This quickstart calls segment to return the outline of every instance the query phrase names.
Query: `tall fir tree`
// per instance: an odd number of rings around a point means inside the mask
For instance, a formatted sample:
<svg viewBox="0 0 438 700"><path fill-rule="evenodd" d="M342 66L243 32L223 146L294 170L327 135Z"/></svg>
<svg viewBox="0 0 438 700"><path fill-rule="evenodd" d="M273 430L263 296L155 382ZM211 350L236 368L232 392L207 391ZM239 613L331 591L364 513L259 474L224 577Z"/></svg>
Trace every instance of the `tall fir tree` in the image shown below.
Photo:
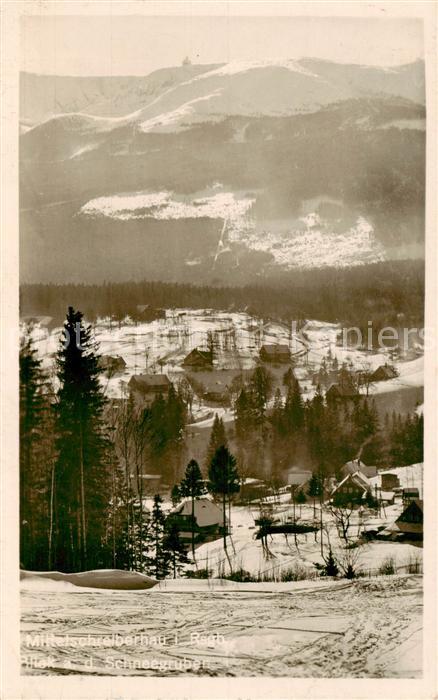
<svg viewBox="0 0 438 700"><path fill-rule="evenodd" d="M56 426L58 455L55 467L55 490L54 565L61 570L74 571L105 566L109 558L105 554L105 534L111 489L108 465L108 439L104 417L105 400L99 380L100 369L91 327L84 325L82 313L69 307L64 328L64 340L61 339L56 359L58 381Z"/></svg>
<svg viewBox="0 0 438 700"><path fill-rule="evenodd" d="M248 438L248 435L254 426L254 411L251 394L243 387L238 395L234 405L235 421L235 425L236 437L242 446Z"/></svg>
<svg viewBox="0 0 438 700"><path fill-rule="evenodd" d="M264 366L257 366L254 371L251 378L251 389L253 408L256 426L263 432L265 426L266 410L267 402L271 395L273 383L273 378L271 373Z"/></svg>
<svg viewBox="0 0 438 700"><path fill-rule="evenodd" d="M185 473L179 487L180 496L191 498L191 545L193 560L195 557L195 531L196 527L195 514L195 500L207 492L199 465L193 458L187 465Z"/></svg>
<svg viewBox="0 0 438 700"><path fill-rule="evenodd" d="M148 560L149 572L153 574L157 580L163 579L168 575L170 560L169 551L164 546L166 517L162 510L162 506L163 500L159 494L155 494L153 504L150 521L150 541Z"/></svg>
<svg viewBox="0 0 438 700"><path fill-rule="evenodd" d="M304 425L304 406L298 382L294 377L288 386L288 387L284 411L286 424L288 432L295 435L300 432Z"/></svg>
<svg viewBox="0 0 438 700"><path fill-rule="evenodd" d="M20 401L19 405L20 429L20 562L23 567L31 569L47 568L49 563L51 510L50 511L51 481L54 459L53 418L47 381L32 341L30 327L26 332L20 347L19 368Z"/></svg>
<svg viewBox="0 0 438 700"><path fill-rule="evenodd" d="M186 548L180 537L179 529L176 523L172 521L166 531L163 541L163 548L168 557L170 566L174 580L183 568L189 561Z"/></svg>
<svg viewBox="0 0 438 700"><path fill-rule="evenodd" d="M208 469L210 463L212 458L218 447L222 446L227 446L228 444L225 428L222 418L221 419L216 412L214 419L206 455L206 465Z"/></svg>
<svg viewBox="0 0 438 700"><path fill-rule="evenodd" d="M240 479L236 464L236 459L230 452L227 447L221 446L216 451L213 457L210 465L208 474L209 480L209 489L213 494L222 496L223 516L223 535L224 549L227 550L227 545L226 536L227 532L226 517L226 508L227 500L229 501L232 495L240 490Z"/></svg>
<svg viewBox="0 0 438 700"><path fill-rule="evenodd" d="M316 499L320 497L321 491L321 486L319 478L317 472L312 472L312 475L309 481L308 485L307 494L312 498L313 506L313 514L314 520L316 517Z"/></svg>

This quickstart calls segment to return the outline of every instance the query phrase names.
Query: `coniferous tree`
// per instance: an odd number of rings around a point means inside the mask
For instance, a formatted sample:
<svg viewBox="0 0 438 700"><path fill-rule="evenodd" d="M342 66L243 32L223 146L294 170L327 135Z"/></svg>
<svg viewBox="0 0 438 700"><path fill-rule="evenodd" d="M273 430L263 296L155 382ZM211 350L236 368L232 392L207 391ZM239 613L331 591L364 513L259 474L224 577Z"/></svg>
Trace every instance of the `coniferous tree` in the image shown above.
<svg viewBox="0 0 438 700"><path fill-rule="evenodd" d="M185 474L180 484L179 489L181 496L191 498L191 546L193 559L195 556L195 530L196 526L195 515L195 499L206 493L206 489L200 468L197 462L191 459L186 468Z"/></svg>
<svg viewBox="0 0 438 700"><path fill-rule="evenodd" d="M135 490L133 518L133 523L135 530L135 540L136 568L142 571L144 568L144 552L143 543L146 537L146 533L145 526L147 522L147 514L144 507L144 498L145 498L143 477L145 462L148 460L147 449L150 445L150 422L151 412L149 408L142 410L133 412L131 430L133 473L133 479L135 486Z"/></svg>
<svg viewBox="0 0 438 700"><path fill-rule="evenodd" d="M301 430L304 424L304 406L298 382L295 378L290 383L288 387L287 395L284 410L286 425L289 433L296 434Z"/></svg>
<svg viewBox="0 0 438 700"><path fill-rule="evenodd" d="M311 477L309 481L307 493L312 499L313 503L313 514L314 520L316 517L316 499L319 498L321 488L319 479L317 473L313 472Z"/></svg>
<svg viewBox="0 0 438 700"><path fill-rule="evenodd" d="M64 329L65 339L61 341L56 359L58 382L56 422L58 456L55 467L55 508L54 565L65 572L103 566L106 562L104 541L110 493L108 466L108 442L103 415L105 400L99 381L100 368L90 326L84 326L82 313L69 307Z"/></svg>
<svg viewBox="0 0 438 700"><path fill-rule="evenodd" d="M255 421L254 418L254 411L251 394L244 388L242 388L237 398L234 406L235 414L235 425L236 437L241 444L244 444L248 438L248 435L254 426Z"/></svg>
<svg viewBox="0 0 438 700"><path fill-rule="evenodd" d="M217 449L213 457L210 465L208 474L209 480L209 489L213 494L222 496L223 514L223 533L224 549L227 549L226 535L227 531L226 520L226 507L227 499L229 500L232 494L237 493L240 489L240 479L236 465L236 460L226 447L222 446Z"/></svg>
<svg viewBox="0 0 438 700"><path fill-rule="evenodd" d="M168 462L173 466L172 476L175 481L179 475L184 446L184 429L186 422L186 406L181 395L175 391L172 383L168 392L166 412L166 425L168 440L166 455Z"/></svg>
<svg viewBox="0 0 438 700"><path fill-rule="evenodd" d="M228 445L224 424L222 418L221 419L216 412L214 419L207 450L206 458L206 462L207 468L210 463L212 458L218 447Z"/></svg>
<svg viewBox="0 0 438 700"><path fill-rule="evenodd" d="M295 381L295 376L292 367L289 367L283 375L283 385L287 388L292 387Z"/></svg>
<svg viewBox="0 0 438 700"><path fill-rule="evenodd" d="M279 388L277 388L274 398L274 402L271 416L270 420L277 437L278 436L284 436L285 431L284 410L283 402L281 392Z"/></svg>
<svg viewBox="0 0 438 700"><path fill-rule="evenodd" d="M325 559L325 564L323 568L324 575L328 576L335 577L339 574L339 568L333 555L332 550L330 546L328 556L326 560Z"/></svg>
<svg viewBox="0 0 438 700"><path fill-rule="evenodd" d="M123 472L122 500L125 513L123 520L123 548L124 554L119 554L119 561L121 557L126 563L128 569L137 568L137 562L134 562L134 553L140 551L135 543L136 535L136 518L137 512L135 506L134 470L135 442L134 435L137 418L132 395L120 402L116 413L114 443L114 447Z"/></svg>
<svg viewBox="0 0 438 700"><path fill-rule="evenodd" d="M20 403L19 408L20 426L20 560L23 567L32 569L47 568L50 558L46 557L50 549L51 503L51 488L54 454L53 431L53 418L46 379L31 337L31 329L27 329L26 334L21 344L19 362Z"/></svg>
<svg viewBox="0 0 438 700"><path fill-rule="evenodd" d="M300 516L301 518L302 509L302 505L306 503L307 499L305 494L302 488L301 488L296 495L295 500L295 501L300 507Z"/></svg>
<svg viewBox="0 0 438 700"><path fill-rule="evenodd" d="M265 415L267 402L271 395L273 380L271 373L265 368L262 366L257 366L254 371L251 378L251 391L252 395L255 420L257 427L263 431L265 423Z"/></svg>
<svg viewBox="0 0 438 700"><path fill-rule="evenodd" d="M174 484L171 490L171 494L170 495L172 503L174 507L178 504L181 498L181 494L179 485L178 484Z"/></svg>
<svg viewBox="0 0 438 700"><path fill-rule="evenodd" d="M307 437L310 453L314 461L315 467L320 468L326 458L325 435L325 406L323 397L318 384L316 392L312 400L307 407Z"/></svg>
<svg viewBox="0 0 438 700"><path fill-rule="evenodd" d="M175 522L172 522L164 535L163 544L163 550L167 553L174 580L181 571L184 565L188 563L187 550L180 537L178 526Z"/></svg>
<svg viewBox="0 0 438 700"><path fill-rule="evenodd" d="M149 570L158 580L165 578L168 574L170 561L169 550L166 550L164 546L166 517L162 510L162 506L163 500L159 494L155 494L153 501L153 506L150 519L149 536L149 550L147 559Z"/></svg>

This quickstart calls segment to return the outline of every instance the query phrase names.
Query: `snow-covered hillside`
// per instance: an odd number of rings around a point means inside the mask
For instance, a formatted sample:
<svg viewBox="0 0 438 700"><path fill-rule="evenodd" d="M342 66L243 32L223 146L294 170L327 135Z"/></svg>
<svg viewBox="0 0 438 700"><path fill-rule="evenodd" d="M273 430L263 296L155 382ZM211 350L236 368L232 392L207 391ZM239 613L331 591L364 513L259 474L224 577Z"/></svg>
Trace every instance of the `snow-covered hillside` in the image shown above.
<svg viewBox="0 0 438 700"><path fill-rule="evenodd" d="M128 318L119 324L102 318L92 325L100 354L122 357L126 363L126 370L111 377L101 377L107 397L117 398L125 395L131 375L149 372L155 373L164 372L177 384L183 376L182 361L194 347L207 348L208 333L214 333L216 346L214 367L219 382L222 369L246 370L254 368L259 360L259 351L262 344L286 343L294 356L295 370L304 399L312 398L316 389L311 377L330 351L340 364L345 361L358 370L373 371L389 360L388 352L372 352L340 346L337 342L339 328L338 324L308 321L305 328L305 336L296 330L283 324L255 318L246 313L218 311L210 309L172 309L166 311L166 317L148 323L134 322ZM423 356L416 359L394 363L400 375L392 380L377 382L368 387L370 395L399 391L408 388L423 386ZM52 371L54 358L61 335L61 327L50 332L36 324L32 331L35 346L47 370ZM213 413L210 405L196 398L193 405L193 416L199 428L211 426L215 411L226 421L233 421L233 409L215 406ZM275 374L278 387L284 391L281 379L284 369L280 368Z"/></svg>
<svg viewBox="0 0 438 700"><path fill-rule="evenodd" d="M304 111L343 99L376 94L399 95L419 103L424 103L424 88L423 67L421 62L389 69L367 66L336 64L326 61L307 59L273 59L253 61L233 61L229 63L206 65L186 65L164 68L143 77L135 76L85 77L39 75L23 72L20 82L20 118L27 124L34 124L63 112L81 112L98 116L120 117L135 114L141 109L146 110L141 121L147 131L150 127L143 117L153 118L159 114L163 115L162 124L178 122L178 118L168 120L171 114L186 118L197 114L288 114L298 109Z"/></svg>
<svg viewBox="0 0 438 700"><path fill-rule="evenodd" d="M166 191L156 192L136 192L96 198L86 203L80 210L81 215L87 217L103 217L123 221L147 219L164 220L193 219L217 219L223 223L216 256L243 246L249 250L266 253L272 256L274 264L286 269L331 266L338 267L358 265L380 261L386 258L384 248L375 237L373 228L365 218L359 216L355 224L341 233L334 230L332 224L315 212L310 212L285 228L270 230L257 225L253 210L256 199L248 195L224 191L219 182L214 187L202 193L190 197ZM200 264L201 260L186 259L186 265Z"/></svg>

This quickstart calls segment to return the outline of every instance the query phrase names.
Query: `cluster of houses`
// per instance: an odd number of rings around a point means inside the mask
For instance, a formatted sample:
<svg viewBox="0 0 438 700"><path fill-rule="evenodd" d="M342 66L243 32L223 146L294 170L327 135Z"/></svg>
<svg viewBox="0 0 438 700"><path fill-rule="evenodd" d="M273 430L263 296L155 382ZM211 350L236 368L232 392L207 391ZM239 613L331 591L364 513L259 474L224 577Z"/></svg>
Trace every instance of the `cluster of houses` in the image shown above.
<svg viewBox="0 0 438 700"><path fill-rule="evenodd" d="M402 512L396 520L388 525L378 526L375 531L372 527L367 529L367 537L413 540L423 540L423 502L418 484L401 486L399 475L394 471L389 470L378 472L375 466L366 466L360 459L349 461L343 468L343 479L332 489L331 498L336 503L336 497L341 497L341 501L360 504L366 502L370 497L385 513L385 507L393 505L397 502L402 504L403 508Z"/></svg>
<svg viewBox="0 0 438 700"><path fill-rule="evenodd" d="M352 460L344 465L342 472L343 476L339 482L332 480L327 484L324 495L325 502L335 504L337 494L346 497L346 502L359 505L365 502L368 495L372 495L382 509L398 500L402 506L402 512L393 520L389 517L377 520L378 524L374 526L366 525L363 534L366 539L386 539L421 543L423 539L423 504L419 488L411 486L401 487L399 476L393 471L377 472L376 467L366 465L359 460ZM194 525L194 538L196 544L216 539L222 535L224 528L228 530L229 526L228 520L219 506L208 495L194 500L193 521L191 499L184 499L170 511L170 515L178 525L182 540L188 543L192 537L192 522ZM242 479L239 503L251 502L267 505L272 497L268 483L261 479L249 478ZM307 495L312 472L301 469L291 469L287 475L287 486L279 490L283 493L290 492L294 501L297 493L301 491Z"/></svg>
<svg viewBox="0 0 438 700"><path fill-rule="evenodd" d="M214 365L213 351L194 347L188 354L181 363L186 378L196 394L204 401L216 405L230 405L232 395L235 390L249 379L250 370L236 369L217 369ZM159 394L167 398L171 382L167 374L143 373L132 376L128 384L130 394L138 405L149 406ZM276 365L285 365L291 363L291 355L288 345L265 344L260 349L259 358L261 362ZM108 375L123 372L126 366L122 357L102 356L101 365Z"/></svg>
<svg viewBox="0 0 438 700"><path fill-rule="evenodd" d="M402 505L402 513L392 522L379 525L374 530L372 526L367 528L365 535L369 538L423 541L423 503L421 490L419 486L406 483L402 486L397 472L393 470L378 471L376 467L366 465L359 459L354 459L346 463L341 470L341 478L338 482L333 478L329 479L325 487L324 501L334 504L339 503L346 505L364 505L370 502L377 504L378 508L386 514L385 507L398 503ZM292 469L287 473L287 481L293 498L299 490L307 493L312 472L304 470Z"/></svg>
<svg viewBox="0 0 438 700"><path fill-rule="evenodd" d="M387 381L395 378L399 375L397 369L392 365L386 363L376 368L373 372L359 369L347 369L346 367L325 369L324 367L312 376L312 384L319 385L325 392L327 400L335 400L356 399L360 394L360 387L365 385L369 387L372 384L383 381Z"/></svg>

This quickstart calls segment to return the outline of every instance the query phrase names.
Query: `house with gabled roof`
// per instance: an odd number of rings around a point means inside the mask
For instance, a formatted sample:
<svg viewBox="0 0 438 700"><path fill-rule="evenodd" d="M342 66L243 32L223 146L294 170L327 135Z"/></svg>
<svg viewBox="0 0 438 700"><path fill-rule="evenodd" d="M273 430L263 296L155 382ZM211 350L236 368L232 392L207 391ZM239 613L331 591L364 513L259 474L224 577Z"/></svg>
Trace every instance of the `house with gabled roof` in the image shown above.
<svg viewBox="0 0 438 700"><path fill-rule="evenodd" d="M348 474L353 474L359 471L367 478L375 477L377 474L377 466L367 466L361 459L357 458L349 461L341 469L341 473L345 476Z"/></svg>
<svg viewBox="0 0 438 700"><path fill-rule="evenodd" d="M395 522L389 529L394 535L398 535L407 539L423 540L423 500L419 499L416 499L409 502L409 503Z"/></svg>
<svg viewBox="0 0 438 700"><path fill-rule="evenodd" d="M260 349L260 359L264 362L281 364L284 363L291 363L291 356L289 346L285 344L263 344Z"/></svg>
<svg viewBox="0 0 438 700"><path fill-rule="evenodd" d="M213 355L211 350L202 350L198 348L194 348L184 359L182 363L183 367L202 370L203 369L213 369Z"/></svg>
<svg viewBox="0 0 438 700"><path fill-rule="evenodd" d="M198 543L218 538L223 533L224 525L228 528L228 521L226 515L224 520L223 509L208 497L201 497L194 500L194 524L195 542ZM192 535L192 503L190 498L185 498L182 502L175 507L169 514L168 518L177 524L182 541L187 542L191 541Z"/></svg>
<svg viewBox="0 0 438 700"><path fill-rule="evenodd" d="M122 373L126 370L126 362L121 356L117 356L101 355L99 358L99 366L106 374L111 376L115 374Z"/></svg>
<svg viewBox="0 0 438 700"><path fill-rule="evenodd" d="M230 405L233 393L239 385L243 386L249 379L252 371L246 370L222 369L224 370L206 371L197 371L192 374L187 372L186 376L188 381L199 398L208 403L222 405Z"/></svg>
<svg viewBox="0 0 438 700"><path fill-rule="evenodd" d="M352 379L344 378L338 382L333 382L328 388L326 392L326 397L327 401L342 401L356 399L360 396L358 389Z"/></svg>
<svg viewBox="0 0 438 700"><path fill-rule="evenodd" d="M372 373L371 378L372 382L384 381L392 379L398 377L398 373L397 369L393 366L386 363L380 366Z"/></svg>
<svg viewBox="0 0 438 700"><path fill-rule="evenodd" d="M330 499L335 501L338 499L351 503L357 503L365 500L368 493L371 493L371 485L367 477L361 472L358 471L354 473L349 473L333 488Z"/></svg>
<svg viewBox="0 0 438 700"><path fill-rule="evenodd" d="M132 376L128 384L130 393L134 400L137 404L145 407L151 405L155 398L160 395L164 398L168 397L170 387L171 383L166 374L141 374Z"/></svg>

